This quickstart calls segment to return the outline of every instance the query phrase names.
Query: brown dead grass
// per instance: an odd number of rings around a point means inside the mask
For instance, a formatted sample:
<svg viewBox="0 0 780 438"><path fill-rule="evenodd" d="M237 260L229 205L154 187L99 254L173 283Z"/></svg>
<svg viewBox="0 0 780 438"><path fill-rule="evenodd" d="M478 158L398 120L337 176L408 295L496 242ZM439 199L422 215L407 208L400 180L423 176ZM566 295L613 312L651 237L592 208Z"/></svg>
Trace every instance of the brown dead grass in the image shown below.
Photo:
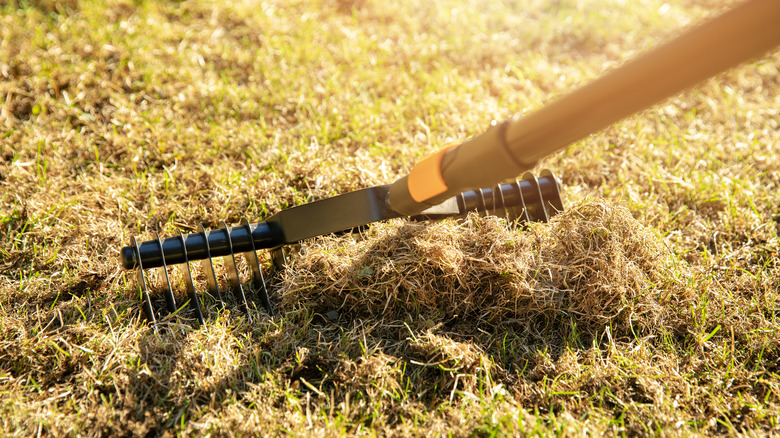
<svg viewBox="0 0 780 438"><path fill-rule="evenodd" d="M498 327L511 324L545 334L545 340L566 339L572 326L591 336L597 336L608 326L616 336L645 335L655 332L668 318L669 303L682 306L687 295L681 278L687 275L684 266L677 265L674 279L671 272L671 255L655 233L635 220L625 207L611 205L604 200L594 199L573 207L553 219L550 225L532 225L528 231L519 233L507 228L496 218L471 218L467 223L407 224L391 227L375 227L363 241L346 243L340 238L318 241L306 247L305 254L290 266L278 291L284 307L313 309L323 315L333 311L348 318L426 319Z"/></svg>

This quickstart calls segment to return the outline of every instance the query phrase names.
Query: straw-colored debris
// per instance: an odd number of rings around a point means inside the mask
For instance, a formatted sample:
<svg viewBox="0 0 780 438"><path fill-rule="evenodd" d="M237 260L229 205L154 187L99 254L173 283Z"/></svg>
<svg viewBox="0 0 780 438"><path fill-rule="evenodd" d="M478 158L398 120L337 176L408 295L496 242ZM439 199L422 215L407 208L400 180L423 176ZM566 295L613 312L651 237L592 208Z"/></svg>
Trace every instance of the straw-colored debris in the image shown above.
<svg viewBox="0 0 780 438"><path fill-rule="evenodd" d="M549 225L532 224L526 232L507 228L496 218L471 217L467 222L413 223L379 227L371 231L366 240L353 243L341 238L320 239L305 248L304 253L289 269L279 292L284 308L309 307L323 315L336 312L344 318L398 318L423 319L500 327L509 324L564 336L573 328L593 337L608 326L614 335L649 334L669 310L667 303L684 299L684 289L675 283L668 270L669 254L658 235L634 220L628 210L599 199L592 199L575 206L554 218Z"/></svg>

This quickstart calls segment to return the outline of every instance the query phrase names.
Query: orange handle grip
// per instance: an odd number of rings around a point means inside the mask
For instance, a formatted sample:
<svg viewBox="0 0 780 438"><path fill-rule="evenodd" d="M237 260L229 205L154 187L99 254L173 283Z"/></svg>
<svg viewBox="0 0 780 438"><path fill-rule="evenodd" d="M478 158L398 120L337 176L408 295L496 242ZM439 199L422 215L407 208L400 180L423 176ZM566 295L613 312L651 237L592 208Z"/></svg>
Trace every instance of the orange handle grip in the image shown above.
<svg viewBox="0 0 780 438"><path fill-rule="evenodd" d="M450 143L440 150L417 163L408 174L407 184L409 193L414 201L421 203L427 200L447 192L448 188L447 184L442 174L441 166L444 155L450 150L460 145L457 141L456 143Z"/></svg>

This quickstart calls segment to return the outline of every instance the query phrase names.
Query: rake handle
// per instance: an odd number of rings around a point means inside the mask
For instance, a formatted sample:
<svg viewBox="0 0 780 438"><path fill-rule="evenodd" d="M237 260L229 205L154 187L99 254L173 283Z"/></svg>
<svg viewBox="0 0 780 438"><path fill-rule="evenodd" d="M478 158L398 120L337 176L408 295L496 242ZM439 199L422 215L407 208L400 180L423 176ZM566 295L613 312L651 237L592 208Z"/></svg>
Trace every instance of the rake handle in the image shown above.
<svg viewBox="0 0 780 438"><path fill-rule="evenodd" d="M392 184L387 201L393 210L405 215L413 215L464 190L492 185L531 168L542 158L619 120L675 94L735 65L761 55L780 44L780 0L749 0L660 46L545 107L524 117L510 119L466 141L457 147L444 149L417 163L410 173Z"/></svg>

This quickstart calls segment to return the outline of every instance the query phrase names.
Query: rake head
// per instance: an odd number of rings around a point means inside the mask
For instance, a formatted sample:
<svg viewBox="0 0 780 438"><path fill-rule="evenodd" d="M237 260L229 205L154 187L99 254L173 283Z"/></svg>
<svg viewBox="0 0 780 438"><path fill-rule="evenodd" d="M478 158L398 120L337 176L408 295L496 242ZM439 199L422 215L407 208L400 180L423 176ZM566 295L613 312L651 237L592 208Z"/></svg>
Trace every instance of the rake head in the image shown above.
<svg viewBox="0 0 780 438"><path fill-rule="evenodd" d="M173 266L178 265L186 292L186 301L200 324L204 323L204 308L207 301L216 302L219 308L226 308L229 293L251 321L249 307L258 300L272 318L274 313L263 273L263 266L271 264L276 272L285 266L285 247L316 236L359 229L373 222L402 217L386 205L389 184L361 190L284 210L259 223L251 223L245 218L236 226L229 227L223 222L217 230L207 230L200 224L196 233L177 235L163 239L155 232L155 239L140 242L133 236L130 245L121 249L121 258L124 269L135 270L135 280L141 296L146 316L156 329L158 317L154 309L151 290L161 290L167 312L175 314L180 305L173 288L170 275ZM409 219L416 221L466 217L470 212L505 217L509 223L520 224L533 221L545 222L563 209L560 193L560 183L552 172L544 170L538 179L530 173L523 174L522 179L492 187L464 192ZM245 282L242 278L238 254L242 254L251 277ZM221 281L216 272L214 260L221 256L226 278ZM193 269L197 260L202 269L206 283L194 280ZM261 262L258 253L262 248L270 251L270 263L265 256ZM159 267L156 281L146 272Z"/></svg>

